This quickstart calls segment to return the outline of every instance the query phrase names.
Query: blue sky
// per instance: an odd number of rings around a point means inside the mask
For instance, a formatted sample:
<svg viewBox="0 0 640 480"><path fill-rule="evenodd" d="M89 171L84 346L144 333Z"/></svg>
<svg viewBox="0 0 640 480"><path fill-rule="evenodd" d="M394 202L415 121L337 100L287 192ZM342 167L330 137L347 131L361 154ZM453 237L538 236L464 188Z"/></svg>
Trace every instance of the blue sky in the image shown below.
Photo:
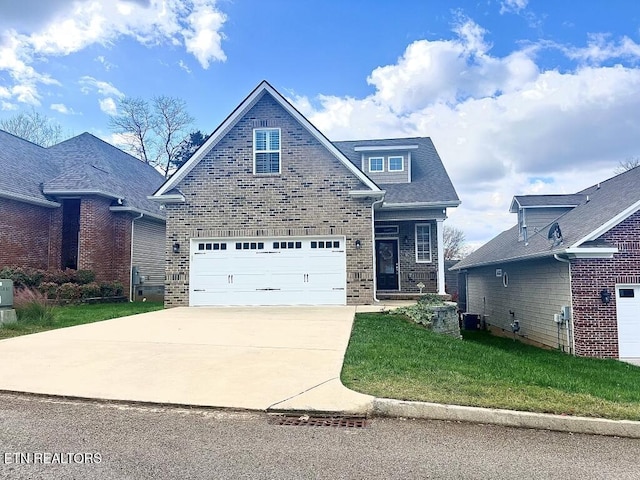
<svg viewBox="0 0 640 480"><path fill-rule="evenodd" d="M464 230L469 241L476 246L516 222L507 210L513 194L570 193L612 176L618 162L640 154L640 2L633 0L584 0L577 2L551 0L412 1L218 0L0 0L0 119L33 108L57 120L71 135L88 131L114 143L107 120L122 96L172 95L184 99L198 129L210 133L262 79L267 79L331 139L431 136L464 203L450 214L449 223Z"/></svg>

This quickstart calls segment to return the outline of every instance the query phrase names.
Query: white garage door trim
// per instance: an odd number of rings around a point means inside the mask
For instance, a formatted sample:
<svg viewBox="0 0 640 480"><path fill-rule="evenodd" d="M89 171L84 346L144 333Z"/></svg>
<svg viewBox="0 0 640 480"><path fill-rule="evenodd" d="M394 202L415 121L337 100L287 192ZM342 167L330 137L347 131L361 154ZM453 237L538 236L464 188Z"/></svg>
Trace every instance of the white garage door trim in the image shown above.
<svg viewBox="0 0 640 480"><path fill-rule="evenodd" d="M189 302L190 306L241 305L346 305L346 262L345 237L336 236L310 237L237 238L215 239L192 239L190 243L190 275Z"/></svg>
<svg viewBox="0 0 640 480"><path fill-rule="evenodd" d="M619 355L620 358L640 358L640 284L617 284L615 288L616 290L616 300Z"/></svg>

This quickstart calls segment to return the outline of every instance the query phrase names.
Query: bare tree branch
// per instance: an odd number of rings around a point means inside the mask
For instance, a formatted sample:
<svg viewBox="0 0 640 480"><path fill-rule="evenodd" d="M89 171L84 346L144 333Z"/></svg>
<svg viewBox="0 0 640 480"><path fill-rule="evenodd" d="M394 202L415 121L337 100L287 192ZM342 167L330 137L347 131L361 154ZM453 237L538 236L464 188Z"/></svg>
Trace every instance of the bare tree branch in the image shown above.
<svg viewBox="0 0 640 480"><path fill-rule="evenodd" d="M630 157L623 161L620 161L618 167L614 171L615 174L619 174L632 169L640 165L640 156L636 156L634 157Z"/></svg>
<svg viewBox="0 0 640 480"><path fill-rule="evenodd" d="M162 149L161 162L159 165L163 170L164 176L168 178L170 169L180 149L180 145L188 133L187 128L193 123L194 119L186 111L186 105L184 101L175 97L159 96L153 99L155 119L154 130Z"/></svg>
<svg viewBox="0 0 640 480"><path fill-rule="evenodd" d="M447 260L462 258L465 254L464 244L466 239L463 231L457 228L445 225L443 229L443 236L444 258Z"/></svg>
<svg viewBox="0 0 640 480"><path fill-rule="evenodd" d="M9 118L0 120L0 129L4 130L12 134L36 144L44 147L48 147L60 142L62 139L62 127L52 119L39 113L34 108L30 112L24 113L19 113Z"/></svg>
<svg viewBox="0 0 640 480"><path fill-rule="evenodd" d="M110 117L109 122L109 126L114 133L121 135L122 141L121 145L125 148L133 155L148 164L153 164L153 159L149 148L150 136L153 125L153 119L150 107L147 101L140 98L125 97L119 102L118 109L118 114Z"/></svg>

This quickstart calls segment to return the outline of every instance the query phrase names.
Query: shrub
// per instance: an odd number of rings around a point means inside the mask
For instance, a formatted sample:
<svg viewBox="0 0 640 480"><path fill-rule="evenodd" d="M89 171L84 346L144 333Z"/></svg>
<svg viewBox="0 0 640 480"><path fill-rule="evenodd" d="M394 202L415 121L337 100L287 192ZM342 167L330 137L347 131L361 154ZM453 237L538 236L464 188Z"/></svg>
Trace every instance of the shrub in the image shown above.
<svg viewBox="0 0 640 480"><path fill-rule="evenodd" d="M79 286L80 295L82 299L100 297L102 294L100 285L94 282L90 283L87 283Z"/></svg>
<svg viewBox="0 0 640 480"><path fill-rule="evenodd" d="M96 276L94 272L90 270L78 270L75 272L76 282L82 285L89 284L95 281Z"/></svg>
<svg viewBox="0 0 640 480"><path fill-rule="evenodd" d="M38 290L44 295L45 295L47 299L56 299L58 294L58 284L51 282L43 282L39 285Z"/></svg>
<svg viewBox="0 0 640 480"><path fill-rule="evenodd" d="M59 286L57 293L59 299L73 301L80 299L81 295L80 289L78 285L73 283L67 282Z"/></svg>
<svg viewBox="0 0 640 480"><path fill-rule="evenodd" d="M15 290L14 301L14 305L19 321L26 323L35 323L47 326L51 326L55 318L52 306L48 303L45 295L36 289L26 287L22 287Z"/></svg>
<svg viewBox="0 0 640 480"><path fill-rule="evenodd" d="M29 287L38 286L42 280L45 271L32 268L12 267L4 266L0 272L0 278L12 279L15 287Z"/></svg>
<svg viewBox="0 0 640 480"><path fill-rule="evenodd" d="M67 283L76 283L76 271L68 268L64 270L49 270L44 272L44 276L43 280L46 282L51 282L60 285Z"/></svg>
<svg viewBox="0 0 640 480"><path fill-rule="evenodd" d="M104 282L100 284L101 293L103 297L107 297L122 296L124 292L124 288L123 284L117 281L111 282Z"/></svg>

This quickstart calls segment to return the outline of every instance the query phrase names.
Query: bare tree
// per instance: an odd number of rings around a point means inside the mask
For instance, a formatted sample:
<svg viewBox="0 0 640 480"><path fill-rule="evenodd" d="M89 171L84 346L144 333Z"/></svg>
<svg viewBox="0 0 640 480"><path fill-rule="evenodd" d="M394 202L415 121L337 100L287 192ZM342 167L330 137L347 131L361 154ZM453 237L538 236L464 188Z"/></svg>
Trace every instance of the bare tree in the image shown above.
<svg viewBox="0 0 640 480"><path fill-rule="evenodd" d="M151 140L154 121L148 102L140 98L125 97L118 104L118 114L110 116L109 125L112 131L121 136L121 141L120 145L144 162L153 165L155 160L151 155Z"/></svg>
<svg viewBox="0 0 640 480"><path fill-rule="evenodd" d="M640 156L636 156L634 157L630 157L623 161L620 161L618 167L614 171L615 174L619 174L632 169L640 165Z"/></svg>
<svg viewBox="0 0 640 480"><path fill-rule="evenodd" d="M188 134L187 128L192 124L194 119L186 111L186 105L184 101L174 97L160 96L153 99L155 117L154 130L157 136L157 141L161 143L160 147L162 154L158 156L162 163L157 165L162 168L165 177L168 177L170 169L179 153L182 142Z"/></svg>
<svg viewBox="0 0 640 480"><path fill-rule="evenodd" d="M111 116L109 123L111 130L115 133L121 135L121 146L143 161L159 169L167 178L180 149L180 144L188 134L188 129L193 122L193 118L187 113L185 101L177 98L166 96L153 97L151 104L144 99L127 97L121 100L118 106L118 114Z"/></svg>
<svg viewBox="0 0 640 480"><path fill-rule="evenodd" d="M445 225L443 229L444 257L446 260L459 259L465 256L466 252L464 246L466 238L464 232L458 228Z"/></svg>
<svg viewBox="0 0 640 480"><path fill-rule="evenodd" d="M22 138L36 144L44 147L48 147L60 142L62 139L62 127L52 119L39 113L34 109L28 112L19 113L9 118L0 120L0 129Z"/></svg>

